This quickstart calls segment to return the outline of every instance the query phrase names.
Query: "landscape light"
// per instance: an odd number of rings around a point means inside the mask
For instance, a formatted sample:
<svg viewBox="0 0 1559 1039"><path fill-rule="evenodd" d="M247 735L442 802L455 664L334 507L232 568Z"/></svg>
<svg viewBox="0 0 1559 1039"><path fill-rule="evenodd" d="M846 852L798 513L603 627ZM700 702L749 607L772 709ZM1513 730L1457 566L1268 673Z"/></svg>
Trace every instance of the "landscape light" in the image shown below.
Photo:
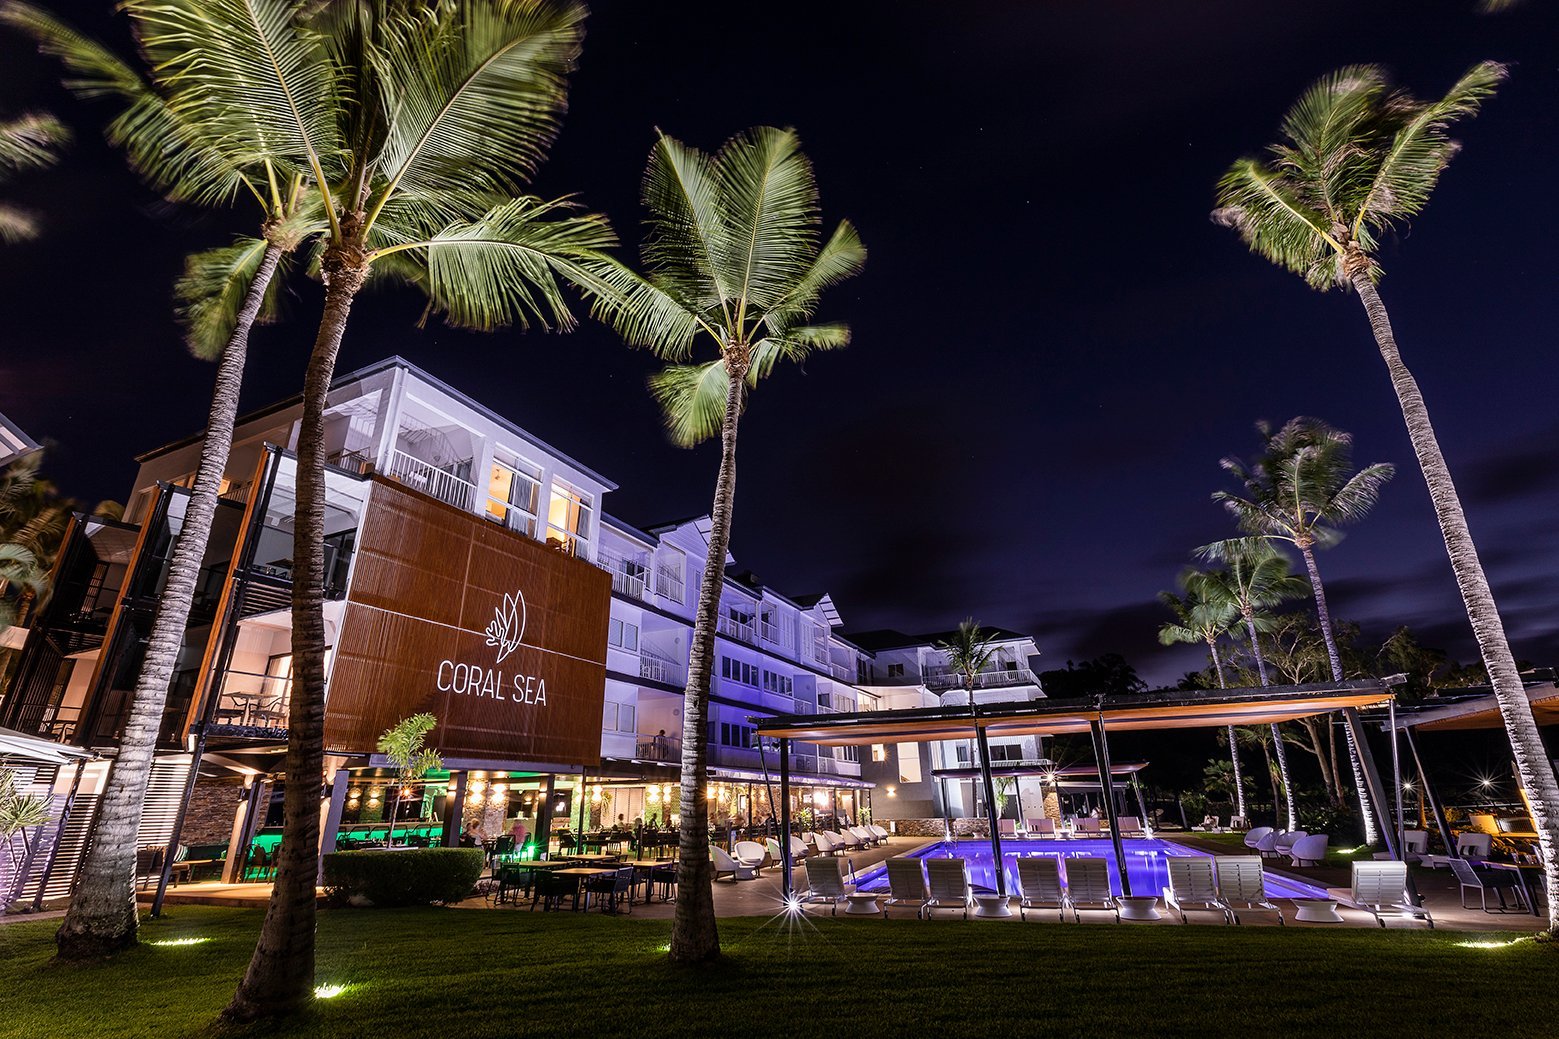
<svg viewBox="0 0 1559 1039"><path fill-rule="evenodd" d="M185 937L187 938L164 939L152 941L146 944L157 947L183 947L195 945L211 941L209 937Z"/></svg>
<svg viewBox="0 0 1559 1039"><path fill-rule="evenodd" d="M340 984L327 984L316 986L314 993L317 999L330 999L340 995L347 990L347 986Z"/></svg>
<svg viewBox="0 0 1559 1039"><path fill-rule="evenodd" d="M785 899L784 904L784 908L787 913L794 914L800 914L803 910L803 904L798 896L792 894Z"/></svg>
<svg viewBox="0 0 1559 1039"><path fill-rule="evenodd" d="M1515 945L1525 939L1514 939L1507 941L1463 941L1454 943L1457 947L1479 949L1502 949Z"/></svg>

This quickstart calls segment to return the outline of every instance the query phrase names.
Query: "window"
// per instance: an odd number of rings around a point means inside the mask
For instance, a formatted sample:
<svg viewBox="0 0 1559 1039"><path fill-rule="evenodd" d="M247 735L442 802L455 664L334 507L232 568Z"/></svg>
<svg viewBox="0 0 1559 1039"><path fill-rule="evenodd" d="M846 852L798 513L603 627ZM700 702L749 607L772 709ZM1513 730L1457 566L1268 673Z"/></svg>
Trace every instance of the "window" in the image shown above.
<svg viewBox="0 0 1559 1039"><path fill-rule="evenodd" d="M966 766L970 764L970 749L966 743L960 743L955 746L956 761L959 765Z"/></svg>
<svg viewBox="0 0 1559 1039"><path fill-rule="evenodd" d="M783 695L793 695L793 679L789 676L770 671L764 669L762 686L765 691Z"/></svg>
<svg viewBox="0 0 1559 1039"><path fill-rule="evenodd" d="M903 678L905 665L901 663L887 664L887 677L892 678Z"/></svg>
<svg viewBox="0 0 1559 1039"><path fill-rule="evenodd" d="M920 754L920 745L913 743L900 743L898 747L898 768L900 783L919 783L922 779L922 774Z"/></svg>
<svg viewBox="0 0 1559 1039"><path fill-rule="evenodd" d="M850 745L837 748L840 752L838 758L843 761L859 763L860 758L860 746Z"/></svg>
<svg viewBox="0 0 1559 1039"><path fill-rule="evenodd" d="M857 657L856 662L857 684L865 684L868 682L870 673L868 663L866 659L862 657Z"/></svg>
<svg viewBox="0 0 1559 1039"><path fill-rule="evenodd" d="M1023 751L1021 745L996 745L990 747L990 754L992 762L1001 761L1023 761Z"/></svg>
<svg viewBox="0 0 1559 1039"><path fill-rule="evenodd" d="M489 475L486 515L491 519L530 537L536 537L541 470L521 460L495 460Z"/></svg>
<svg viewBox="0 0 1559 1039"><path fill-rule="evenodd" d="M610 618L608 638L609 645L632 652L637 652L639 632L638 625L615 618Z"/></svg>
<svg viewBox="0 0 1559 1039"><path fill-rule="evenodd" d="M604 704L603 723L603 731L612 732L636 733L636 705L608 701Z"/></svg>
<svg viewBox="0 0 1559 1039"><path fill-rule="evenodd" d="M720 730L720 743L724 746L743 748L751 748L755 746L754 737L754 727L730 723L721 723Z"/></svg>
<svg viewBox="0 0 1559 1039"><path fill-rule="evenodd" d="M721 674L723 678L746 685L757 686L759 682L759 669L756 665L722 656L721 661Z"/></svg>
<svg viewBox="0 0 1559 1039"><path fill-rule="evenodd" d="M831 702L832 698L830 693L822 691L817 692L817 703L819 708L827 709L831 707Z"/></svg>
<svg viewBox="0 0 1559 1039"><path fill-rule="evenodd" d="M874 762L887 762L887 746L884 744L873 744L871 760Z"/></svg>
<svg viewBox="0 0 1559 1039"><path fill-rule="evenodd" d="M588 541L592 506L590 497L560 480L554 480L549 504L547 542L572 555L587 555Z"/></svg>
<svg viewBox="0 0 1559 1039"><path fill-rule="evenodd" d="M655 568L655 593L680 604L684 601L684 557L678 552L663 550L657 554Z"/></svg>

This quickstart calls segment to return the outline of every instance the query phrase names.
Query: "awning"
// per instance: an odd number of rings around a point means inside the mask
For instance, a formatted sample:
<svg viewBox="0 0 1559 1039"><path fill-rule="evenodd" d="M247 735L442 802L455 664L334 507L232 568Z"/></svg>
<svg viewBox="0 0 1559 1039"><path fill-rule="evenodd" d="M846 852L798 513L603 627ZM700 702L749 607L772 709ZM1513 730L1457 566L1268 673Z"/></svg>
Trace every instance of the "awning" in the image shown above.
<svg viewBox="0 0 1559 1039"><path fill-rule="evenodd" d="M1041 778L1047 781L1066 780L1078 777L1090 778L1097 785L1098 769L1094 766L1069 766L1061 768L1031 765L1005 765L993 763L989 771L993 777L1006 778ZM933 768L930 775L937 779L982 779L982 772L976 765L944 768ZM1110 770L1112 777L1132 775L1148 767L1148 762L1111 764Z"/></svg>
<svg viewBox="0 0 1559 1039"><path fill-rule="evenodd" d="M978 705L973 715L965 705L821 715L796 715L750 718L761 736L832 746L966 739L977 725L991 738L1086 733L1095 720L1111 731L1265 725L1383 703L1395 697L1389 687L1403 681L1400 677L1379 680L1206 691L1167 690L1126 696Z"/></svg>
<svg viewBox="0 0 1559 1039"><path fill-rule="evenodd" d="M95 759L97 755L89 750L31 736L13 730L0 728L0 761L19 761L35 764L65 765L72 762Z"/></svg>
<svg viewBox="0 0 1559 1039"><path fill-rule="evenodd" d="M1441 705L1429 701L1405 707L1399 705L1397 712L1398 725L1422 731L1440 731L1502 728L1504 724L1495 695L1490 692ZM1525 691L1538 725L1559 725L1559 685L1549 682L1528 686Z"/></svg>

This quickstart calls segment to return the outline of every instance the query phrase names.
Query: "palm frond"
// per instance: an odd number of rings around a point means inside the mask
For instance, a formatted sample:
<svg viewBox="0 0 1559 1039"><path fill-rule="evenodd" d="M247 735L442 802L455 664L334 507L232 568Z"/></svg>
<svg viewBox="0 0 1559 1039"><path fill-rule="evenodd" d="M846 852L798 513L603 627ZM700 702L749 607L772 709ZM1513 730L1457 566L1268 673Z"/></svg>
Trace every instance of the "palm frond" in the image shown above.
<svg viewBox="0 0 1559 1039"><path fill-rule="evenodd" d="M1259 160L1246 158L1235 163L1220 179L1213 221L1236 230L1252 251L1272 262L1305 278L1312 287L1325 290L1338 280L1343 246L1331 234L1325 219L1275 173L1265 169Z"/></svg>
<svg viewBox="0 0 1559 1039"><path fill-rule="evenodd" d="M757 126L727 141L716 157L716 168L721 187L722 211L721 264L737 285L737 330L745 334L747 320L781 304L792 289L809 273L818 250L818 195L811 166L793 130Z"/></svg>
<svg viewBox="0 0 1559 1039"><path fill-rule="evenodd" d="M692 446L719 434L723 425L730 383L723 359L692 365L671 365L652 375L649 380L651 394L660 406L670 440L681 446Z"/></svg>
<svg viewBox="0 0 1559 1039"><path fill-rule="evenodd" d="M641 252L653 282L694 312L703 315L730 334L733 318L730 308L738 293L724 246L720 187L713 157L661 132L652 148L641 187L641 198L648 212L648 232Z"/></svg>
<svg viewBox="0 0 1559 1039"><path fill-rule="evenodd" d="M57 161L59 148L70 140L69 130L53 116L42 113L29 113L0 122L0 173L46 168Z"/></svg>
<svg viewBox="0 0 1559 1039"><path fill-rule="evenodd" d="M580 284L593 298L593 315L613 328L626 344L647 349L663 360L678 362L686 360L700 328L719 338L717 334L677 298L614 259L605 257L586 266L595 284Z"/></svg>
<svg viewBox="0 0 1559 1039"><path fill-rule="evenodd" d="M1376 463L1360 470L1335 491L1326 503L1325 513L1333 523L1353 523L1362 519L1378 502L1381 490L1395 475L1395 467L1388 463Z"/></svg>
<svg viewBox="0 0 1559 1039"><path fill-rule="evenodd" d="M403 185L409 191L431 192L460 189L476 183L510 194L518 192L535 170L556 135L566 103L566 79L579 55L585 12L580 4L510 0L506 2L444 3L386 17L369 61L389 121L376 162L386 181L379 195L385 199Z"/></svg>
<svg viewBox="0 0 1559 1039"><path fill-rule="evenodd" d="M768 376L782 360L800 364L813 352L840 349L849 345L852 333L846 324L830 324L790 328L781 334L768 336L754 344L747 378L750 385L756 385L759 380Z"/></svg>
<svg viewBox="0 0 1559 1039"><path fill-rule="evenodd" d="M859 274L865 265L867 251L854 226L847 220L841 222L819 252L807 273L786 293L785 297L763 316L770 333L780 332L797 322L811 317L824 290Z"/></svg>
<svg viewBox="0 0 1559 1039"><path fill-rule="evenodd" d="M40 228L35 212L28 209L12 204L0 202L0 244L12 244L37 238Z"/></svg>
<svg viewBox="0 0 1559 1039"><path fill-rule="evenodd" d="M264 239L241 237L232 244L192 254L186 259L184 270L174 286L176 316L184 329L186 344L191 353L203 359L217 359L227 347L244 301L262 262L268 243ZM285 281L279 264L277 274L271 278L257 320L260 324L277 320L280 287Z"/></svg>

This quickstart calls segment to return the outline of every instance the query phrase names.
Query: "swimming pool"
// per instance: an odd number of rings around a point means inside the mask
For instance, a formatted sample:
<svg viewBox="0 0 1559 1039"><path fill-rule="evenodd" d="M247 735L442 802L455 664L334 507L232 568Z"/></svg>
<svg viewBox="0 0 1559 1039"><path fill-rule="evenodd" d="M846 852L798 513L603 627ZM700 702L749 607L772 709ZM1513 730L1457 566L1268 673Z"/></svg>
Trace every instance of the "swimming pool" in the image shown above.
<svg viewBox="0 0 1559 1039"><path fill-rule="evenodd" d="M1007 892L1019 891L1015 861L1019 857L1050 856L1064 860L1080 856L1102 857L1108 861L1110 882L1115 895L1122 894L1112 841L1105 839L1045 840L1003 839L1002 850ZM1161 895L1168 879L1168 857L1215 857L1160 838L1130 838L1123 841L1132 891L1136 894ZM937 842L909 853L922 859L959 857L968 861L971 882L977 891L995 892L991 845L986 839ZM1326 898L1324 889L1266 871L1265 886L1268 898ZM855 876L858 890L887 892L886 864L879 864Z"/></svg>

